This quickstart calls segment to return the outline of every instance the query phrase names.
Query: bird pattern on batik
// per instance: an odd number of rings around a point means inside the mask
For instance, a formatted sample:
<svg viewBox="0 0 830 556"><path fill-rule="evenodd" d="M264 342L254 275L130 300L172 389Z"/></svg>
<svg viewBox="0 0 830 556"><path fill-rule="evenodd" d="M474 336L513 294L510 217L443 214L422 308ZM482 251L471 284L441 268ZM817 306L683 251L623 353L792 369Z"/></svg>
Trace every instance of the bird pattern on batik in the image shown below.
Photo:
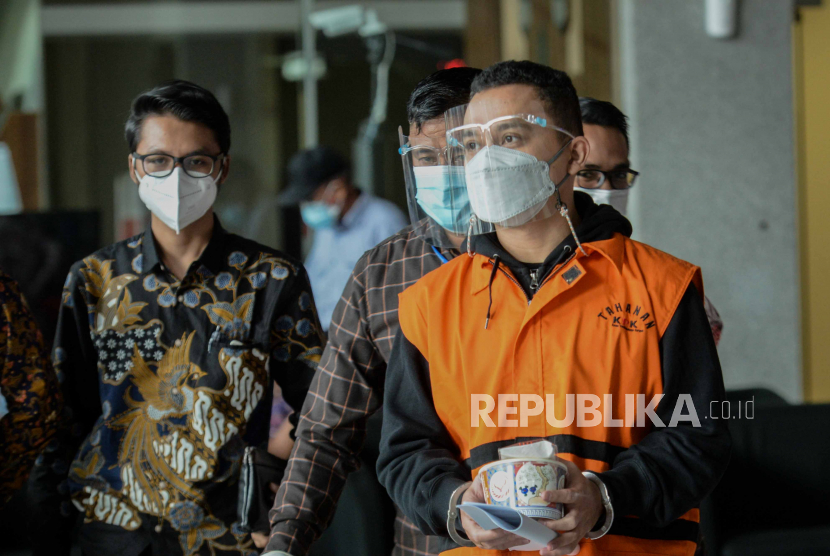
<svg viewBox="0 0 830 556"><path fill-rule="evenodd" d="M297 373L298 367L312 374L322 351L323 340L305 273L300 265L277 255L249 248L258 244L229 235L217 245L210 245L181 281L164 271L145 235L116 245L83 260L70 275L63 298L63 310L89 322L88 346L93 351L99 379L101 411L68 473L73 501L88 521L98 521L132 530L140 528L143 516L154 516L165 529L177 532L183 554L254 551L249 534L236 528L228 506L235 508L235 486L245 443L242 439L259 404L270 394L272 377L279 381L279 371ZM64 375L85 372L76 357L81 352L60 329L53 358ZM216 501L217 487L234 493ZM263 412L266 433L270 413Z"/></svg>

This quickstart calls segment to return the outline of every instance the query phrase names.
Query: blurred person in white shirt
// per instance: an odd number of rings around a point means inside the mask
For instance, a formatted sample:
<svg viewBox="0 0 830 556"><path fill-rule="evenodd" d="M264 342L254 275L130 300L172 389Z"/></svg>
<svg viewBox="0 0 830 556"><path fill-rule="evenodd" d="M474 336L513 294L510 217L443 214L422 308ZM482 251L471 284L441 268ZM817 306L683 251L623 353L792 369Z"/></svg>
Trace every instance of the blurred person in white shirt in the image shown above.
<svg viewBox="0 0 830 556"><path fill-rule="evenodd" d="M309 277L323 330L327 331L336 305L357 261L363 253L407 225L408 221L400 209L392 203L360 190L352 183L349 163L332 148L321 146L299 152L292 157L288 167L288 188L277 198L282 206L299 205L304 224L314 231L313 245L305 264Z"/></svg>

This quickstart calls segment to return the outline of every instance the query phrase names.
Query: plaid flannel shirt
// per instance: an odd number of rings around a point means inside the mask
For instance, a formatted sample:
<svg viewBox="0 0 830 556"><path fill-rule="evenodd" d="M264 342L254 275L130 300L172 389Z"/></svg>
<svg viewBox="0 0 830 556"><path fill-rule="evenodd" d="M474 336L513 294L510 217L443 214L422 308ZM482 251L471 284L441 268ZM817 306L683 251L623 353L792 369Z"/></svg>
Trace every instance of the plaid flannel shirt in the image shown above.
<svg viewBox="0 0 830 556"><path fill-rule="evenodd" d="M334 313L329 330L329 340L302 411L296 434L296 443L271 513L271 537L264 554L281 551L293 555L303 555L331 521L339 497L349 473L358 468L358 456L364 444L367 419L382 406L384 377L398 326L398 294L441 265L441 259L409 226L365 253L357 263ZM393 554L397 556L417 556L437 554L447 547L445 539L424 536L399 510L395 525L395 548ZM449 259L458 253L442 249L442 254Z"/></svg>

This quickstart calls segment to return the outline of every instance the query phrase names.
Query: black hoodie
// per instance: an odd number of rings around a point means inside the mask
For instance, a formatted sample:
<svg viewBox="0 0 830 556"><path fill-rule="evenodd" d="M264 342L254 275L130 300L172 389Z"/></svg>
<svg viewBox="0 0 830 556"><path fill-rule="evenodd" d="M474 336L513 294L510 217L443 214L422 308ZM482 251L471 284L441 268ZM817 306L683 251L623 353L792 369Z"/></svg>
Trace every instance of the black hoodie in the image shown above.
<svg viewBox="0 0 830 556"><path fill-rule="evenodd" d="M575 253L577 246L573 236L569 235L548 255L543 263L530 264L518 261L500 245L496 232L472 237L473 252L495 260L497 256L499 264L507 266L518 281L530 301L538 287L555 268L569 259ZM596 205L590 196L581 192L574 192L574 203L582 221L575 229L577 237L584 243L610 239L616 232L627 237L631 237L632 229L630 222L610 205Z"/></svg>
<svg viewBox="0 0 830 556"><path fill-rule="evenodd" d="M435 410L431 389L429 363L400 330L396 337L386 375L382 437L377 468L379 478L393 499L425 534L448 537L446 521L450 495L458 486L471 479L470 461L459 460L458 449ZM616 456L610 469L599 476L609 490L616 517L611 533L638 538L667 538L697 541L699 524L678 518L694 507L715 487L728 462L731 443L726 421L702 416L700 427L679 427L658 429L646 436L640 443L622 451ZM679 394L690 394L695 408L706 408L725 399L722 374L713 338L700 293L690 284L660 341L661 360L664 396L654 412L665 422L669 422ZM530 300L535 292L531 287L531 270L536 270L539 283L558 265L571 257L577 247L571 235L557 246L541 265L526 265L516 260L500 246L494 233L473 238L475 252L501 261L514 274ZM616 231L630 237L631 226L625 218L608 205L596 206L588 195L575 193L575 204L582 222L576 231L582 243L610 238ZM455 548L455 544L447 538L448 548ZM626 515L634 515L643 521L633 520Z"/></svg>

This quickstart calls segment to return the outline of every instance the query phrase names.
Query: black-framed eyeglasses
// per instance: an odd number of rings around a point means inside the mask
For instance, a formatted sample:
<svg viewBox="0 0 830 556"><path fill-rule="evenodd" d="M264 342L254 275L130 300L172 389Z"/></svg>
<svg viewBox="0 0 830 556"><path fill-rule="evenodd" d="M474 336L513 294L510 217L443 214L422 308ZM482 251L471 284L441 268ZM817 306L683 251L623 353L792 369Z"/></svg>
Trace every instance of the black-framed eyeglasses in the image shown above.
<svg viewBox="0 0 830 556"><path fill-rule="evenodd" d="M627 189L633 186L639 173L630 169L624 169L605 171L590 169L585 169L577 172L577 186L587 189L594 189L602 187L608 181L613 189L618 190L622 190Z"/></svg>
<svg viewBox="0 0 830 556"><path fill-rule="evenodd" d="M133 159L141 162L143 171L148 175L157 178L163 178L172 174L177 164L181 165L184 172L188 175L194 178L202 178L212 175L216 162L225 156L223 153L215 156L204 154L191 155L184 157L176 157L165 154L152 154L140 155L133 152Z"/></svg>

